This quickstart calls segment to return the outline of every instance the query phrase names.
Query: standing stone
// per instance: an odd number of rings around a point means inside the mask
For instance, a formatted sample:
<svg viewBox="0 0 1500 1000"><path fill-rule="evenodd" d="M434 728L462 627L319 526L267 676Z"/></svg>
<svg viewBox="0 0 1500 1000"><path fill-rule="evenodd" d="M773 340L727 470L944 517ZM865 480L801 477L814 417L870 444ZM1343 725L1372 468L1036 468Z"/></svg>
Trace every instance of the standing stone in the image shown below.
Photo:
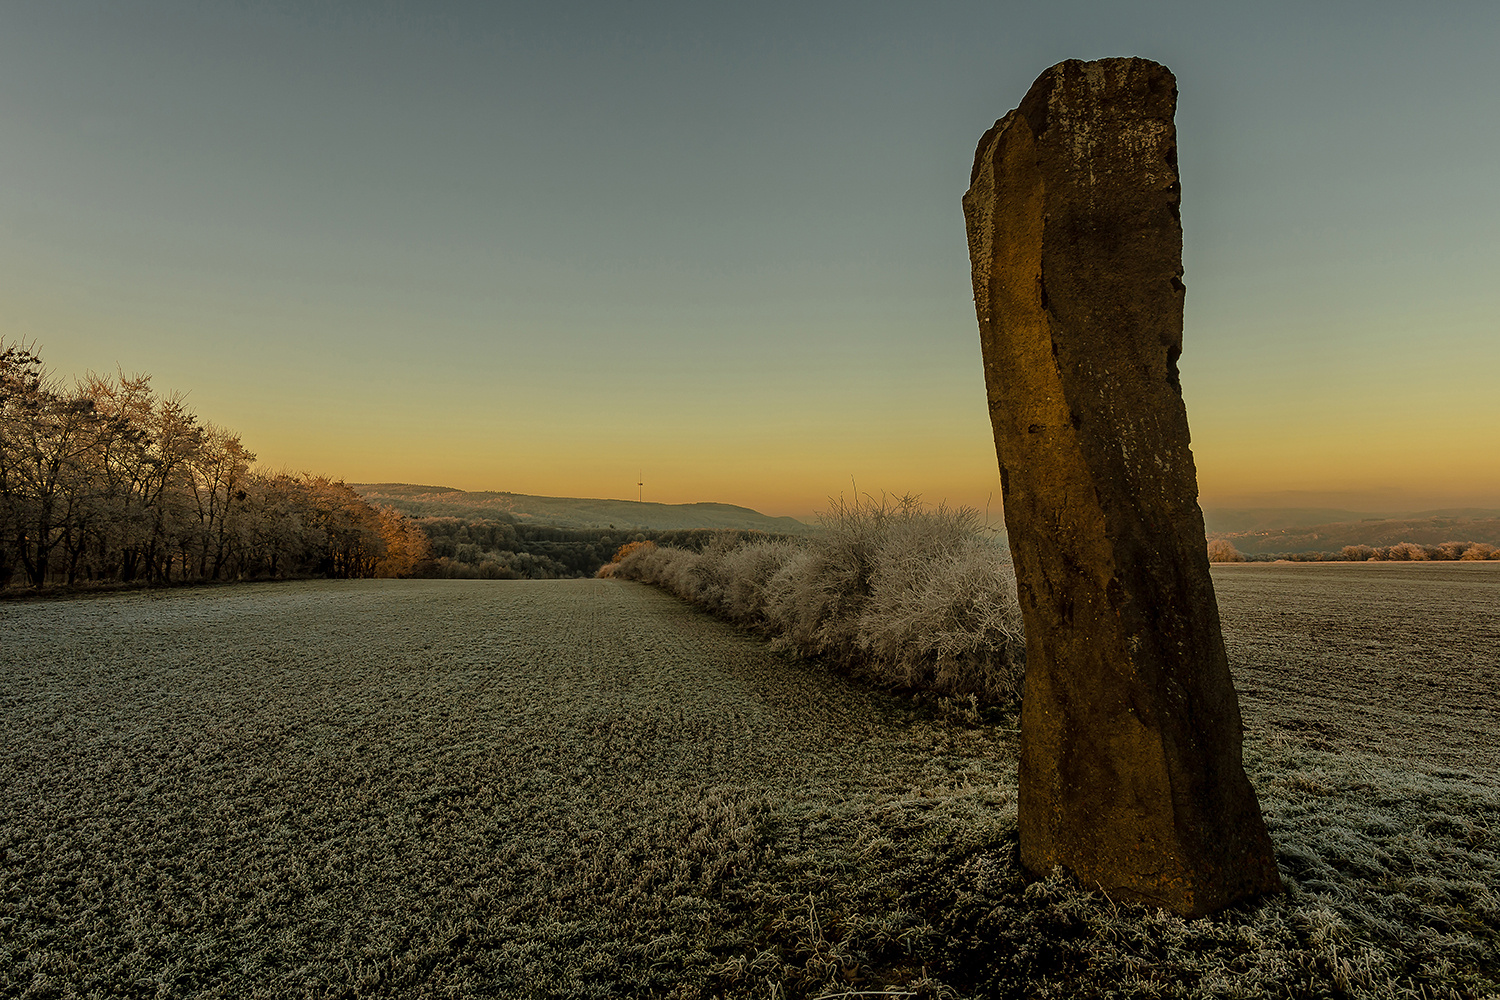
<svg viewBox="0 0 1500 1000"><path fill-rule="evenodd" d="M1021 103L982 137L964 203L990 410L1000 468L1005 515L1027 637L1019 783L1020 862L1035 876L1064 865L1087 887L1198 916L1281 886L1267 830L1242 765L1242 723L1220 630L1177 365L1182 340L1183 296L1173 74L1155 62L1135 58L1063 62L1041 74Z"/></svg>

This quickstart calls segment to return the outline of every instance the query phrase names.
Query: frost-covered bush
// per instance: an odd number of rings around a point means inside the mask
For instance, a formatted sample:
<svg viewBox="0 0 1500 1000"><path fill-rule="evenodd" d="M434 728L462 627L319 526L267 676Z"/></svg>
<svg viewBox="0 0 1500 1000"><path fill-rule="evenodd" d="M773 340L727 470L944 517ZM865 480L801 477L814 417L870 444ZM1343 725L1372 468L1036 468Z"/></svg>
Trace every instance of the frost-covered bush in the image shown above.
<svg viewBox="0 0 1500 1000"><path fill-rule="evenodd" d="M1449 541L1434 545L1424 545L1411 542L1402 542L1390 546L1374 547L1366 545L1347 546L1341 551L1345 560L1405 561L1466 561L1487 560L1500 558L1500 549L1487 543L1468 541Z"/></svg>
<svg viewBox="0 0 1500 1000"><path fill-rule="evenodd" d="M1019 698L1024 645L1011 568L1002 548L981 532L973 509L924 509L914 497L895 500L837 502L821 518L823 533L806 541L721 537L697 552L663 546L626 553L610 574L650 583L741 624L758 627L772 636L774 645L805 656L824 658L893 686L975 698L990 705Z"/></svg>
<svg viewBox="0 0 1500 1000"><path fill-rule="evenodd" d="M802 550L794 543L784 540L743 543L723 553L719 564L723 582L721 610L726 616L744 624L763 626L768 623L767 608L774 595L773 585L783 570Z"/></svg>
<svg viewBox="0 0 1500 1000"><path fill-rule="evenodd" d="M1228 539L1216 538L1206 542L1209 561L1219 563L1226 562L1242 562L1246 559Z"/></svg>
<svg viewBox="0 0 1500 1000"><path fill-rule="evenodd" d="M1430 558L1424 546L1409 542L1402 542L1381 550L1380 558L1393 561L1425 561Z"/></svg>

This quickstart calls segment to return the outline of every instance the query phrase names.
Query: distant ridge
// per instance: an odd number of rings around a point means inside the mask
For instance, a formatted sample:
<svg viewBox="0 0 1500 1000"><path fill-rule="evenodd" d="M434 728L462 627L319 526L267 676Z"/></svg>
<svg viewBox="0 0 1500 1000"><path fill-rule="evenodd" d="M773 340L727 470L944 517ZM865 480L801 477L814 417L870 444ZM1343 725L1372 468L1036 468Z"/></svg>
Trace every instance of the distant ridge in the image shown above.
<svg viewBox="0 0 1500 1000"><path fill-rule="evenodd" d="M1266 532L1301 528L1312 529L1357 523L1386 522L1409 522L1440 518L1466 520L1483 520L1500 518L1500 509L1469 507L1419 510L1411 512L1363 512L1339 508L1317 507L1234 507L1204 506L1203 511L1207 533L1211 535Z"/></svg>
<svg viewBox="0 0 1500 1000"><path fill-rule="evenodd" d="M662 530L703 529L759 530L770 533L801 534L814 530L808 524L790 517L773 517L741 506L711 502L673 504L607 499L549 497L501 492L468 492L445 486L396 483L348 484L369 502L385 504L411 516L445 516L469 518L501 518L560 527Z"/></svg>
<svg viewBox="0 0 1500 1000"><path fill-rule="evenodd" d="M1209 537L1228 539L1242 554L1253 555L1312 552L1339 552L1346 546L1365 545L1381 547L1407 542L1425 545L1435 545L1451 541L1500 544L1500 510L1483 508L1455 508L1417 512L1398 518L1363 517L1346 511L1221 510L1206 514ZM1311 524L1297 515L1332 513L1353 516Z"/></svg>

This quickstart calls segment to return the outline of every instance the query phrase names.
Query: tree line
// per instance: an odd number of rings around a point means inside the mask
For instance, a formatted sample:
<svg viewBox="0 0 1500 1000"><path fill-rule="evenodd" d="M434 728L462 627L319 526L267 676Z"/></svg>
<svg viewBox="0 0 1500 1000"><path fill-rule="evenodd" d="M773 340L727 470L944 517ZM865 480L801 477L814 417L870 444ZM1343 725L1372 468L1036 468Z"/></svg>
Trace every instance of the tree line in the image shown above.
<svg viewBox="0 0 1500 1000"><path fill-rule="evenodd" d="M451 578L486 579L550 579L592 577L611 560L622 544L648 541L696 552L723 538L747 541L772 537L760 532L717 529L685 529L625 531L616 529L567 528L523 522L511 515L497 514L480 518L442 516L411 517L411 522L423 531L431 544L432 561L418 570L419 575Z"/></svg>
<svg viewBox="0 0 1500 1000"><path fill-rule="evenodd" d="M159 396L150 388L150 375L87 376L69 386L49 373L33 346L0 342L0 588L18 581L33 588L106 582L150 584L305 576L357 577L413 575L430 561L427 537L397 510L372 507L346 485L318 475L257 471L254 456L234 432L197 419L179 395Z"/></svg>
<svg viewBox="0 0 1500 1000"><path fill-rule="evenodd" d="M1500 560L1500 547L1483 542L1465 541L1450 541L1428 546L1412 542L1402 542L1387 546L1347 545L1336 551L1313 551L1261 554L1243 554L1226 538L1216 538L1208 541L1208 554L1211 562L1285 561L1306 562L1337 561L1471 561Z"/></svg>

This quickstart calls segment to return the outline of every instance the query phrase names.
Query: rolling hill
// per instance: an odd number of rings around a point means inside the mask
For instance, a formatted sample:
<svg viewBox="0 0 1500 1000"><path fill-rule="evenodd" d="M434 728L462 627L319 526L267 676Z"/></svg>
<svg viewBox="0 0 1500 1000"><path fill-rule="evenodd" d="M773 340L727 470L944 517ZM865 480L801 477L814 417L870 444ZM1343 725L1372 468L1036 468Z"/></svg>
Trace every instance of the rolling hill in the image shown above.
<svg viewBox="0 0 1500 1000"><path fill-rule="evenodd" d="M809 525L794 518L769 516L745 507L722 503L669 504L609 499L548 497L502 492L468 492L444 486L385 483L348 485L369 502L387 505L411 516L445 516L478 519L506 516L520 522L571 528L600 528L658 530L702 529L754 530L784 534L801 534L815 530Z"/></svg>
<svg viewBox="0 0 1500 1000"><path fill-rule="evenodd" d="M1382 547L1408 542L1431 546L1450 541L1481 542L1500 546L1500 510L1467 508L1417 512L1403 517L1331 519L1323 523L1308 523L1293 512L1269 510L1208 513L1208 537L1227 539L1244 555L1315 552L1338 552L1346 546L1363 545ZM1284 518L1277 524L1277 513ZM1351 512L1329 512L1346 515Z"/></svg>

